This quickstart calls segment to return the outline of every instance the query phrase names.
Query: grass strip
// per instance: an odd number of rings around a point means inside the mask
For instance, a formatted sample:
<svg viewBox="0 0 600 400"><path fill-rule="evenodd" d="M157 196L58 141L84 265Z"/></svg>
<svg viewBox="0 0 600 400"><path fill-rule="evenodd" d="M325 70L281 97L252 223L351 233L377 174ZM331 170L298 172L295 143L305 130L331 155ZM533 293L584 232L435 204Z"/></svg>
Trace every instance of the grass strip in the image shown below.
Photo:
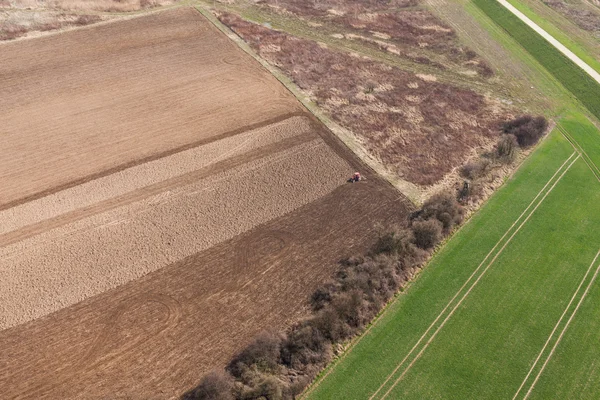
<svg viewBox="0 0 600 400"><path fill-rule="evenodd" d="M541 64L594 115L600 119L600 85L584 71L538 34L518 18L496 1L484 0L474 0L473 2L492 20L512 37Z"/></svg>

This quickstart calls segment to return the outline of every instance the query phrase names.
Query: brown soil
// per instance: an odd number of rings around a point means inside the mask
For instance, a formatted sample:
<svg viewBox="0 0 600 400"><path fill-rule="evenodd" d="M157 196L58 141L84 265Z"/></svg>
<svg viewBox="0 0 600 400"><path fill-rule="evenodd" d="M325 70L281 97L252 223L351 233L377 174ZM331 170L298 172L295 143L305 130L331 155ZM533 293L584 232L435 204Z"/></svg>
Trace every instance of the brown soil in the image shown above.
<svg viewBox="0 0 600 400"><path fill-rule="evenodd" d="M336 270L336 260L363 251L375 235L373 227L377 223L401 223L406 213L405 203L389 186L372 176L366 183L343 185L330 194L304 207L209 249L141 278L43 318L0 332L0 385L6 398L171 398L192 387L210 369L223 366L235 351L241 348L264 328L282 329L307 313L306 304L310 293Z"/></svg>
<svg viewBox="0 0 600 400"><path fill-rule="evenodd" d="M333 50L315 42L291 36L285 33L247 22L232 14L222 14L219 19L230 27L246 41L264 58L290 76L299 87L312 95L313 99L336 121L353 132L367 149L392 171L402 178L418 185L431 185L442 180L444 176L462 164L474 149L481 149L497 138L497 125L509 114L505 108L472 91L437 82L435 76L414 74L359 56Z"/></svg>
<svg viewBox="0 0 600 400"><path fill-rule="evenodd" d="M0 259L4 260L0 268L0 275L5 277L0 284L0 329L29 321L120 285L244 232L259 224L289 212L334 190L353 172L350 166L336 155L315 133L308 123L303 125L285 124L280 127L291 133L291 137L232 156L226 154L236 147L221 147L221 157L201 168L183 174L167 159L162 166L179 175L98 201L86 206L59 213L46 219L0 235ZM106 179L102 184L105 190L113 185ZM113 182L122 181L120 176L109 176ZM31 289L32 280L25 277L34 277L35 291ZM302 168L306 163L312 167Z"/></svg>
<svg viewBox="0 0 600 400"><path fill-rule="evenodd" d="M268 125L276 118L300 111L298 104L270 74L246 56L230 41L193 9L180 9L175 11L150 15L123 23L113 23L56 36L2 45L2 62L0 66L0 118L3 122L0 152L0 209L20 203L125 167L130 166L254 126Z"/></svg>
<svg viewBox="0 0 600 400"><path fill-rule="evenodd" d="M306 314L310 292L330 277L342 257L364 252L376 238L376 225L403 224L410 209L405 199L368 169L310 114L269 74L210 25L195 10L181 9L44 38L2 45L7 62L0 64L0 114L3 120L0 179L3 188L0 221L0 382L3 398L52 399L85 398L174 398L196 384L205 372L221 366L263 328L281 330ZM350 185L344 181L355 169L364 173L368 181Z"/></svg>

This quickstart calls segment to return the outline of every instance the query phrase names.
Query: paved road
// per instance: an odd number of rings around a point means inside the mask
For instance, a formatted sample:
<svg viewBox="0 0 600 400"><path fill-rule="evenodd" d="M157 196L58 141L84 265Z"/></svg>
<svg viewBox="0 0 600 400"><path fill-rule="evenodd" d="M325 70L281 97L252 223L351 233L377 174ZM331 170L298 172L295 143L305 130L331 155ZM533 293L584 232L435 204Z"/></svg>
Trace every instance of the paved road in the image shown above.
<svg viewBox="0 0 600 400"><path fill-rule="evenodd" d="M562 44L521 12L505 0L498 0L500 3L530 27L544 38L581 68L600 84L600 74Z"/></svg>

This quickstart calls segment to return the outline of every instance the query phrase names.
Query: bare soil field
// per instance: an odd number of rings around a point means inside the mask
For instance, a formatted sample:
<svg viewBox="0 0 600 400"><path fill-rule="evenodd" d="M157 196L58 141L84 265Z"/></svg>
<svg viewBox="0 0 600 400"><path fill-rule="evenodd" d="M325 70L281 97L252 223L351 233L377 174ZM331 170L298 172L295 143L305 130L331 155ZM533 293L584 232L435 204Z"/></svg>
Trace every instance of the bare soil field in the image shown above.
<svg viewBox="0 0 600 400"><path fill-rule="evenodd" d="M279 68L324 109L331 118L354 133L367 150L398 176L417 185L426 186L438 183L477 151L490 146L498 139L498 125L510 115L510 109L498 101L471 90L438 82L435 75L410 73L364 57L334 50L315 42L295 37L286 33L248 22L233 14L223 13L218 18L230 27L258 52L260 56Z"/></svg>
<svg viewBox="0 0 600 400"><path fill-rule="evenodd" d="M174 177L161 179L155 183L134 184L129 191L68 210L61 210L35 223L28 224L0 235L1 276L5 277L0 284L0 330L47 314L134 279L244 232L252 227L289 212L320 197L336 188L353 172L350 166L335 154L314 131L314 127L303 120L279 124L280 132L286 135L263 146L219 146L220 153L203 167L186 172L178 171L171 159L161 159L160 167L178 174ZM105 191L113 186L126 186L131 181L113 175L86 184L85 193L95 193L94 186L100 186ZM244 140L257 144L274 133L264 128ZM44 209L44 204L27 203L26 216L37 215L35 208ZM197 160L208 159L200 147L195 149ZM16 220L14 213L7 218L9 223ZM305 163L313 166L299 173ZM69 200L69 193L56 193ZM62 204L55 194L54 204Z"/></svg>
<svg viewBox="0 0 600 400"><path fill-rule="evenodd" d="M195 385L205 372L224 366L228 359L264 328L282 330L308 313L308 296L337 269L340 258L365 251L377 237L379 225L403 224L412 207L406 199L361 163L274 78L193 9L183 8L52 36L0 45L4 58L0 70L0 114L2 121L0 157L0 349L0 391L5 398L43 399L94 398L175 398ZM346 179L358 169L368 181L348 185Z"/></svg>
<svg viewBox="0 0 600 400"><path fill-rule="evenodd" d="M0 332L0 379L3 395L9 398L127 398L161 399L175 397L193 386L209 369L222 367L236 350L240 349L265 327L280 329L308 313L307 303L310 293L337 269L336 263L340 258L363 251L373 242L375 223L402 223L406 212L405 201L389 186L371 175L366 183L340 186L327 196L225 242L124 285L37 320Z"/></svg>
<svg viewBox="0 0 600 400"><path fill-rule="evenodd" d="M182 9L177 11L155 14L121 23L106 24L61 35L2 45L2 62L0 66L0 118L3 122L0 155L0 210L106 174L255 126L268 125L275 119L301 111L298 104L273 77L241 52L193 9Z"/></svg>

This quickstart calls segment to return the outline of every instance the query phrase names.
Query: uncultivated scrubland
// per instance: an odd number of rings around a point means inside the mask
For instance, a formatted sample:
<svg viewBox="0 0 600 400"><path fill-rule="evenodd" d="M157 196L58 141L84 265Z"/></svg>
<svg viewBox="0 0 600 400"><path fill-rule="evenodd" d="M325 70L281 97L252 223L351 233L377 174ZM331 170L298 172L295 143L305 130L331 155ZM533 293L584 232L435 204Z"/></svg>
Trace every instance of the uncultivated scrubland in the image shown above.
<svg viewBox="0 0 600 400"><path fill-rule="evenodd" d="M174 0L52 0L48 1L40 0L0 0L0 41L8 41L19 38L40 36L46 33L84 26L121 17L126 13L148 10L173 4Z"/></svg>
<svg viewBox="0 0 600 400"><path fill-rule="evenodd" d="M421 7L418 0L376 2L372 1L364 2L355 1L343 2L334 1L316 2L266 0L258 3L258 5L265 5L277 13L308 19L314 29L335 32L329 34L334 38L360 41L418 64L431 65L443 70L455 69L488 78L492 76L493 72L486 62L473 51L459 43L455 32L425 8Z"/></svg>
<svg viewBox="0 0 600 400"><path fill-rule="evenodd" d="M0 41L14 39L25 36L34 32L41 33L66 28L79 27L110 19L110 16L105 16L81 14L71 14L63 12L48 12L40 13L25 11L19 11L3 12L0 6Z"/></svg>
<svg viewBox="0 0 600 400"><path fill-rule="evenodd" d="M597 2L593 5L594 0L590 2L583 0L568 1L562 0L545 0L544 3L569 19L583 29L592 33L595 37L600 39L600 10L598 7L600 6Z"/></svg>
<svg viewBox="0 0 600 400"><path fill-rule="evenodd" d="M426 186L440 182L443 178L479 150L492 147L499 135L499 124L510 115L507 107L498 101L472 91L438 82L435 76L407 72L356 54L333 50L324 45L245 21L233 14L221 14L220 19L246 41L264 58L282 70L302 89L306 91L331 118L354 133L366 149L397 175L417 185Z"/></svg>

